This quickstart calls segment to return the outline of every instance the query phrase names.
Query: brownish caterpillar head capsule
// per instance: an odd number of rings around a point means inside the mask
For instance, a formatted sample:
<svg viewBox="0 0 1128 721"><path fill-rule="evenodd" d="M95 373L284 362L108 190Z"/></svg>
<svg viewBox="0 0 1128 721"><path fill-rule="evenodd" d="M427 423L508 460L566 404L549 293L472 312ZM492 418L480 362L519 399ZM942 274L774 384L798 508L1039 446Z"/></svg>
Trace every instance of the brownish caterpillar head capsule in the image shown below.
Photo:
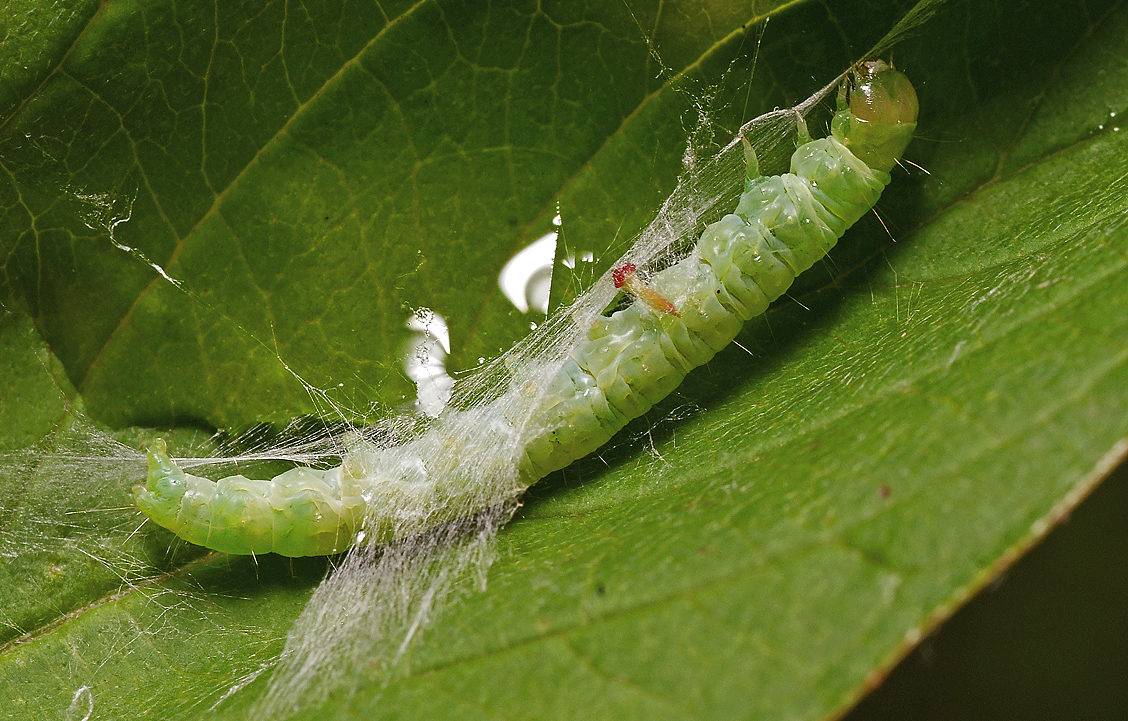
<svg viewBox="0 0 1128 721"><path fill-rule="evenodd" d="M917 119L918 101L915 88L906 76L880 59L863 63L855 70L855 84L848 92L849 111L857 118L869 122L890 125L915 123Z"/></svg>
<svg viewBox="0 0 1128 721"><path fill-rule="evenodd" d="M880 59L859 64L844 83L839 93L838 110L832 122L832 134L871 168L888 172L899 158L910 141L915 130L918 110L918 98L914 87L905 75Z"/></svg>

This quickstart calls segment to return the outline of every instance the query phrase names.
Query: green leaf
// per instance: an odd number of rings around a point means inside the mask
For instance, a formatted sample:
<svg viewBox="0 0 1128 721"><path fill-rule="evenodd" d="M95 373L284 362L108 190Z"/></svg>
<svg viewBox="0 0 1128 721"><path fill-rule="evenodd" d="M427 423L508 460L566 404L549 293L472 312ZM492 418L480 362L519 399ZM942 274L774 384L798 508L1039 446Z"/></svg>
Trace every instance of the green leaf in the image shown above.
<svg viewBox="0 0 1128 721"><path fill-rule="evenodd" d="M897 721L908 717L918 721L977 721L981 719L1021 718L1051 720L1116 718L1128 704L1128 689L1122 681L1128 664L1128 621L1122 602L1128 595L1128 567L1121 561L1128 553L1128 535L1123 532L1123 520L1128 514L1128 465L1122 464L1055 532L951 618L944 626L901 663L885 682L846 717L847 721Z"/></svg>
<svg viewBox="0 0 1128 721"><path fill-rule="evenodd" d="M749 117L807 96L863 53L903 16L908 4L878 1L831 8L808 2L733 3L384 3L89 3L63 17L29 4L5 19L3 58L27 58L0 90L0 254L10 314L0 322L0 449L25 453L0 460L1 693L13 718L82 717L89 702L103 718L242 718L267 678L255 675L281 648L286 631L325 569L324 561L226 558L173 543L128 507L141 464L118 447L174 425L182 448L204 445L207 431L322 410L288 369L363 414L369 402L391 409L413 395L399 364L410 310L427 305L448 318L456 370L509 346L535 318L507 309L495 279L506 259L550 229L559 202L568 248L594 251L605 268L672 189L700 106L723 142ZM1124 456L1128 434L1127 134L1116 123L1128 107L1128 15L1117 1L1056 6L951 2L893 52L921 92L921 128L907 156L931 173L899 173L878 208L896 243L872 216L852 229L829 261L720 356L600 453L539 484L500 538L487 592L461 599L426 633L402 679L309 712L311 718L735 718L815 719L839 713L930 628L1050 528ZM63 452L99 458L119 453L127 464L60 458ZM137 254L161 266L187 293L154 272Z"/></svg>

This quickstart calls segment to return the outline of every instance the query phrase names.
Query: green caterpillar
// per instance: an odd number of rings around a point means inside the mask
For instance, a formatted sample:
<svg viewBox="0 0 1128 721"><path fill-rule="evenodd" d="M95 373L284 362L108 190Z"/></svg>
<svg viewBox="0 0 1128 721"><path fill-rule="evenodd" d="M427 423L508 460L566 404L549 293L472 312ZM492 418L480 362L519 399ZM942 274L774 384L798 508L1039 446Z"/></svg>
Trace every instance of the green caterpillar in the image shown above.
<svg viewBox="0 0 1128 721"><path fill-rule="evenodd" d="M627 307L597 319L561 363L547 369L550 380L521 424L508 417L500 405L469 411L447 411L425 437L388 450L365 445L346 454L341 466L327 470L295 468L267 481L234 476L216 482L184 473L168 456L162 441L150 448L147 483L133 487L136 504L150 519L190 542L232 554L273 552L288 556L327 555L351 548L362 529L380 542L391 538L479 510L483 497L470 474L458 465L461 449L491 446L514 453L515 493L605 444L620 429L670 393L690 370L705 363L735 338L743 323L766 310L801 273L825 255L848 228L873 207L890 178L889 173L914 135L918 106L916 92L907 77L880 60L859 64L842 84L830 136L812 141L801 117L789 174L760 177L755 156L747 144L748 180L735 211L707 227L689 255L643 281L630 262L612 272L613 282L635 299ZM424 527L403 522L405 515L425 520ZM450 461L432 461L441 450Z"/></svg>

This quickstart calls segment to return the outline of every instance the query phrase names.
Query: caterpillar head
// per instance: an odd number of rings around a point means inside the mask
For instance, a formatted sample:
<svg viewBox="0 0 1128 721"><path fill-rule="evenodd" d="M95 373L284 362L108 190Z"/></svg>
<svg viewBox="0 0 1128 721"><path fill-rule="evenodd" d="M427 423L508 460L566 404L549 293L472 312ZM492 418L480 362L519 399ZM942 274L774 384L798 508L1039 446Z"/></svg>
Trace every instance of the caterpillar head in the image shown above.
<svg viewBox="0 0 1128 721"><path fill-rule="evenodd" d="M880 59L858 64L840 88L838 99L838 110L832 122L832 134L872 169L888 172L900 157L915 132L918 109L916 89L905 75Z"/></svg>
<svg viewBox="0 0 1128 721"><path fill-rule="evenodd" d="M164 439L156 439L147 452L148 471L145 485L135 485L132 490L135 502L142 511L160 525L167 528L176 523L182 497L186 492L188 485L185 473L169 457Z"/></svg>

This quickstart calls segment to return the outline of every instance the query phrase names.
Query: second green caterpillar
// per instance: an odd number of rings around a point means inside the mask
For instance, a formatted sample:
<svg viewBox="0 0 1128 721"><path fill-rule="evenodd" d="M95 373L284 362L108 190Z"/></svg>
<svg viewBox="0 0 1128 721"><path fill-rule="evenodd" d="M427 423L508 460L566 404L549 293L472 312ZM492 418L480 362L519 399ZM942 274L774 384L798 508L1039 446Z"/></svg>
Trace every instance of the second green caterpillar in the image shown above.
<svg viewBox="0 0 1128 721"><path fill-rule="evenodd" d="M449 410L424 437L390 449L361 448L346 455L341 466L327 470L296 468L267 481L231 476L216 482L186 473L169 458L162 442L150 449L147 483L133 487L136 505L152 520L190 542L235 555L273 552L289 556L326 555L349 549L362 530L381 542L480 510L483 494L458 457L467 444L497 444L510 452L513 494L603 445L632 419L639 417L678 386L686 374L733 341L745 321L764 312L802 272L824 256L850 226L874 206L916 128L917 96L908 78L882 61L859 64L843 84L829 137L811 140L799 118L799 139L788 174L760 177L754 155L748 150L748 182L733 213L708 226L688 256L643 280L630 262L613 269L613 282L635 299L629 306L599 318L549 373L547 384L518 423L497 403L472 412ZM447 461L434 461L436 448L446 448Z"/></svg>

